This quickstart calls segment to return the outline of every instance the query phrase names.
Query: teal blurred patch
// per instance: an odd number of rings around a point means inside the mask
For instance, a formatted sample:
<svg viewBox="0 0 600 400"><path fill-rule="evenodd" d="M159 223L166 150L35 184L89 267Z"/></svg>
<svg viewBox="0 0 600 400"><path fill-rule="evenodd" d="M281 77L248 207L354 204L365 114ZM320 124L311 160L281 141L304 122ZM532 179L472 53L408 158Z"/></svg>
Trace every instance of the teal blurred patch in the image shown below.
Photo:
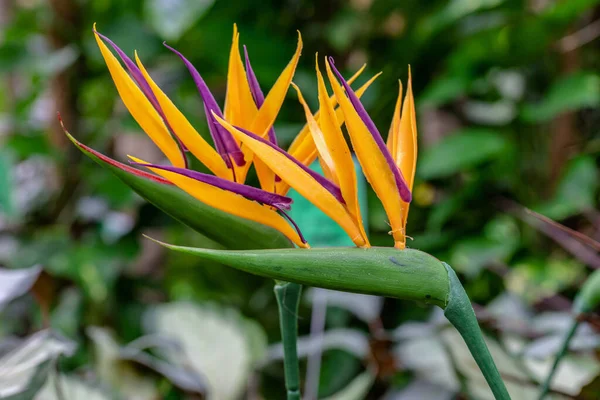
<svg viewBox="0 0 600 400"><path fill-rule="evenodd" d="M289 213L299 226L305 238L312 247L325 247L354 246L352 241L340 226L324 213L294 190L292 188L288 194L294 201L291 211ZM357 180L359 203L361 208L361 212L366 231L368 232L368 218L367 189L366 182L359 163L356 158L353 157ZM317 160L309 167L321 175L323 171Z"/></svg>

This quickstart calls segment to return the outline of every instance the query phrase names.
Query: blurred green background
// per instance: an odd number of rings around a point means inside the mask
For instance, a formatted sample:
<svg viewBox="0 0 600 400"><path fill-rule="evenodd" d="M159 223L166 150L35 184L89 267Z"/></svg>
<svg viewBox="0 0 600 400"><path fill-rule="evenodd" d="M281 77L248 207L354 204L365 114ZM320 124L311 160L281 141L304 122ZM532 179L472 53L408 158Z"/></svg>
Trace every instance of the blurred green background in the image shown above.
<svg viewBox="0 0 600 400"><path fill-rule="evenodd" d="M0 393L8 383L30 389L37 385L33 376L49 373L55 382L27 398L50 399L114 399L281 399L284 392L276 305L271 281L166 251L144 239L142 233L177 244L202 246L202 239L135 195L129 188L81 154L62 133L55 114L60 112L69 131L84 143L123 162L128 154L159 162L162 156L123 107L92 36L92 23L131 56L135 48L154 78L203 134L208 134L198 93L182 63L160 44L165 40L192 60L222 105L233 24L237 23L264 91L269 89L294 52L298 29L305 40L303 54L294 80L302 89L313 110L317 109L313 53L332 55L347 74L368 63L360 83L380 70L383 74L362 98L381 132L387 132L397 94L397 79L406 80L410 63L417 106L419 141L418 170L408 227L409 246L426 251L451 264L460 275L489 338L493 352L515 399L533 399L568 321L572 299L591 270L600 267L600 255L571 232L527 211L526 207L593 239L600 240L599 184L600 124L600 4L594 0L419 0L283 1L146 0L137 2L106 0L0 0L0 268L28 268L38 264L43 270L29 293L0 309L0 356L12 342L46 328L45 336L34 343L48 356L32 367L31 375L10 378L0 364ZM351 399L489 399L490 395L461 341L438 313L427 307L406 302L307 290L299 314L302 364L308 398ZM600 325L593 315L575 339L554 386L554 398L600 399ZM281 145L287 146L305 123L295 92L291 90L275 125ZM391 245L385 214L374 193L367 192L369 229L373 245ZM324 329L312 324L317 335L310 339L311 311L323 311L328 303Z"/></svg>

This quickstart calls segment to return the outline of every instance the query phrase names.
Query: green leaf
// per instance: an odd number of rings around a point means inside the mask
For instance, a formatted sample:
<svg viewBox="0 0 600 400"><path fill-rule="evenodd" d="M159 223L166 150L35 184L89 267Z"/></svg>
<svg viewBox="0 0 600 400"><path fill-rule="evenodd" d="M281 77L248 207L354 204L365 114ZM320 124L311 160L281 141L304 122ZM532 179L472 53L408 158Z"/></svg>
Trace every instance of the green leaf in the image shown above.
<svg viewBox="0 0 600 400"><path fill-rule="evenodd" d="M455 173L475 166L489 160L494 159L501 155L509 145L508 140L499 133L491 130L474 128L462 130L447 137L432 147L425 150L419 161L417 172L420 178L427 180L449 176Z"/></svg>
<svg viewBox="0 0 600 400"><path fill-rule="evenodd" d="M173 250L196 255L204 260L213 261L250 273L270 278L312 286L358 293L371 294L417 301L445 307L449 288L448 275L441 262L429 254L413 249L399 250L392 248L371 248L367 249L353 248L284 249L266 250L230 251L176 246L156 241L162 245Z"/></svg>
<svg viewBox="0 0 600 400"><path fill-rule="evenodd" d="M0 152L0 187L3 188L0 192L0 212L1 212L9 216L13 215L14 211L14 207L13 203L11 185L11 172L12 166L10 161L9 156L6 152Z"/></svg>
<svg viewBox="0 0 600 400"><path fill-rule="evenodd" d="M74 144L85 154L99 164L112 172L120 179L145 199L172 217L220 244L230 249L248 249L281 248L292 247L291 242L280 232L270 227L242 218L227 213L207 205L194 198L173 185L163 183L158 180L152 179L150 175L115 161L85 146L69 135Z"/></svg>
<svg viewBox="0 0 600 400"><path fill-rule="evenodd" d="M578 72L561 79L554 83L542 101L536 104L530 104L525 106L522 112L522 118L527 122L539 122L546 121L564 112L581 109L587 107L597 107L600 103L600 76L594 73L586 72Z"/></svg>
<svg viewBox="0 0 600 400"><path fill-rule="evenodd" d="M205 378L210 396L205 396L214 399L232 400L239 399L245 388L249 377L259 360L264 357L267 346L266 336L259 325L253 321L245 318L235 310L224 308L209 304L195 304L184 302L159 304L149 310L144 317L145 328L152 336L167 338L176 344L180 351L173 348L157 347L153 351L175 366L188 367Z"/></svg>
<svg viewBox="0 0 600 400"><path fill-rule="evenodd" d="M593 158L588 156L580 156L570 161L554 195L550 200L532 209L537 212L555 220L562 220L586 210L595 208L596 200L596 194L600 186L600 177Z"/></svg>
<svg viewBox="0 0 600 400"><path fill-rule="evenodd" d="M169 40L177 40L199 19L208 11L213 4L215 0L146 0L145 5L147 18L154 29L160 34L162 38Z"/></svg>
<svg viewBox="0 0 600 400"><path fill-rule="evenodd" d="M487 223L482 234L476 237L460 239L456 243L452 248L450 258L457 271L468 275L471 277L475 276L486 266L498 262L507 262L516 250L519 244L520 235L518 227L515 221L511 218L507 216L500 216Z"/></svg>
<svg viewBox="0 0 600 400"><path fill-rule="evenodd" d="M418 106L421 107L425 106L430 107L435 107L443 105L453 100L466 92L469 86L470 80L467 75L451 75L449 76L444 76L436 79L430 84L427 87L418 100Z"/></svg>
<svg viewBox="0 0 600 400"><path fill-rule="evenodd" d="M375 379L375 374L371 371L367 370L358 376L343 389L335 394L323 400L358 400L366 398L369 391L372 386Z"/></svg>

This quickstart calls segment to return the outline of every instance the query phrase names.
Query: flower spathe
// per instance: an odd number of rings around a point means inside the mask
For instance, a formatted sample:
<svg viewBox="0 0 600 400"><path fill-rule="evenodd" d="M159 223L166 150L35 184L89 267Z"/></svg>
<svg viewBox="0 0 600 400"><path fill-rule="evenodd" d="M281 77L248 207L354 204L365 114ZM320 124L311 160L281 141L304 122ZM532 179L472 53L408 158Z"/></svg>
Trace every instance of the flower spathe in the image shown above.
<svg viewBox="0 0 600 400"><path fill-rule="evenodd" d="M302 48L302 40L299 33L297 51L265 97L250 63L248 51L244 45L244 60L239 51L239 34L235 24L227 76L225 106L221 108L197 69L181 52L164 44L179 57L189 72L202 100L207 123L214 147L201 136L178 108L153 80L136 53L133 61L113 41L94 30L95 38L123 103L137 122L171 162L171 166L152 164L130 155L132 164L149 170L158 176L157 182L174 185L203 203L231 214L269 226L279 231L299 247L309 247L295 222L284 212L291 207L292 200L285 194L292 187L323 211L342 227L358 247L370 247L358 203L357 183L351 151L342 131L342 125L346 123L352 145L368 180L383 203L390 220L397 248L404 248L406 218L411 195L416 157L416 127L410 80L404 104L400 107L401 87L387 144L382 139L359 99L379 74L375 75L355 92L349 85L364 71L364 66L346 82L329 58L326 63L328 78L333 89L332 96L327 92L324 79L317 65L319 110L313 115L300 90L292 81ZM291 84L296 89L307 123L287 152L279 148L273 124ZM69 135L72 141L85 151L91 151L103 161L131 173L145 176L84 146ZM188 152L206 166L212 174L206 174L188 169ZM262 189L244 185L249 168L254 165ZM307 168L317 157L324 169L324 177ZM110 51L109 45L119 58Z"/></svg>

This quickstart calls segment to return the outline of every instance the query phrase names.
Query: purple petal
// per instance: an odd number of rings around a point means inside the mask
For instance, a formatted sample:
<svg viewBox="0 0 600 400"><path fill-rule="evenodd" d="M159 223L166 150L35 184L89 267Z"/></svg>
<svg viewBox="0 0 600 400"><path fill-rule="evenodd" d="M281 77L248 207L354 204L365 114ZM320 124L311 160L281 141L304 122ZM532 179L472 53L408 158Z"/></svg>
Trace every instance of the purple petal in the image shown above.
<svg viewBox="0 0 600 400"><path fill-rule="evenodd" d="M342 196L340 188L330 181L324 177L313 171L300 162L288 153L283 150L276 145L251 132L240 127L234 127L238 130L256 140L267 145L282 154L301 168L312 177L335 197L340 203L345 204L345 202Z"/></svg>
<svg viewBox="0 0 600 400"><path fill-rule="evenodd" d="M378 130L358 98L336 67L333 58L329 56L328 60L329 64L341 82L345 89L349 99L360 117L372 135L380 150L384 156L393 174L402 200L406 202L410 202L412 198L411 192L400 170L395 164L391 155Z"/></svg>
<svg viewBox="0 0 600 400"><path fill-rule="evenodd" d="M303 243L308 243L302 234L300 229L296 222L287 214L285 210L276 206L275 206L283 215L294 227Z"/></svg>
<svg viewBox="0 0 600 400"><path fill-rule="evenodd" d="M104 35L94 30L94 32L111 46L119 56L127 68L133 78L152 105L162 118L170 132L173 135L177 142L187 167L187 163L188 161L185 153L187 149L173 130L170 125L160 106L158 101L145 77L139 68L113 41Z"/></svg>
<svg viewBox="0 0 600 400"><path fill-rule="evenodd" d="M256 105L258 109L263 105L264 101L264 95L261 89L255 74L251 66L246 46L243 46L244 50L245 58L246 73L252 95ZM274 144L278 146L277 137L273 126L272 125L268 132L269 141ZM276 175L274 179L278 182L282 180L280 177Z"/></svg>
<svg viewBox="0 0 600 400"><path fill-rule="evenodd" d="M234 182L211 175L187 169L170 166L165 166L153 164L136 163L132 162L133 165L137 165L145 167L154 168L176 173L183 176L214 186L227 191L241 195L246 198L252 200L281 209L289 210L293 201L290 197L280 195L242 184Z"/></svg>
<svg viewBox="0 0 600 400"><path fill-rule="evenodd" d="M232 135L224 128L220 124L216 124L215 129L211 129L211 134L217 148L217 142L222 143L221 150L217 149L227 164L227 159L230 155L238 166L245 166L245 161L244 156ZM223 114L214 97L207 86L205 82L195 67L178 51L164 43L165 46L179 56L186 66L192 77L205 104L205 110L209 111L206 115L208 122L210 115L210 111L212 111L221 118L223 118Z"/></svg>
<svg viewBox="0 0 600 400"><path fill-rule="evenodd" d="M222 157L227 167L231 169L232 168L231 159L226 155L226 151L222 142L222 138L218 132L218 124L215 120L213 116L208 109L206 103L203 104L205 113L210 134L213 139L215 147L217 151Z"/></svg>

